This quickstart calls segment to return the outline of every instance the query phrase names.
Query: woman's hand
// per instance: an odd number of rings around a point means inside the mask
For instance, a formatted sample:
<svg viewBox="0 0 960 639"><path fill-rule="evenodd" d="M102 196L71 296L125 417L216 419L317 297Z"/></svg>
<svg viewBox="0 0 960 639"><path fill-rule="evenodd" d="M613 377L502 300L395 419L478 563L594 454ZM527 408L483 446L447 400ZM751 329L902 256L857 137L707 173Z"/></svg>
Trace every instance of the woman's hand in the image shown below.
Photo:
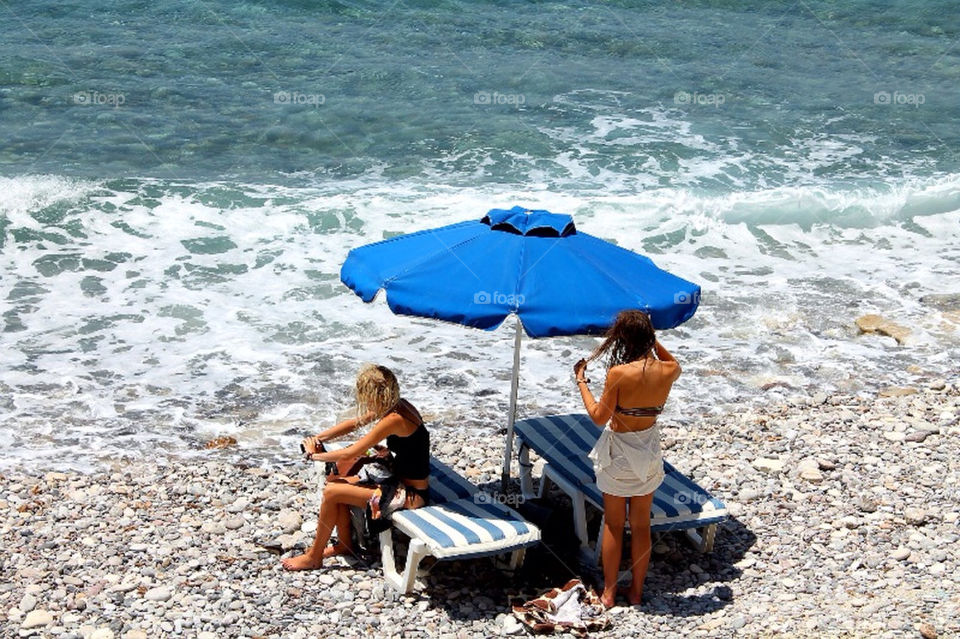
<svg viewBox="0 0 960 639"><path fill-rule="evenodd" d="M574 364L574 374L577 381L585 381L584 374L585 370L587 366L587 362L585 359L581 359Z"/></svg>
<svg viewBox="0 0 960 639"><path fill-rule="evenodd" d="M306 454L310 455L324 451L322 443L316 435L312 437L308 437L303 440L301 444Z"/></svg>

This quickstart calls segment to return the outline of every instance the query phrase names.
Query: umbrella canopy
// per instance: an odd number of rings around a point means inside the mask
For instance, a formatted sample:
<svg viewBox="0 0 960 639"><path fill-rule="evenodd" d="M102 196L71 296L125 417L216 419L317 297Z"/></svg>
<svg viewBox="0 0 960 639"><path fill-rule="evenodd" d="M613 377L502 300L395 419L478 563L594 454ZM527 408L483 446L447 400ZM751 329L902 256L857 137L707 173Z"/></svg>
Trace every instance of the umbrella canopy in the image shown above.
<svg viewBox="0 0 960 639"><path fill-rule="evenodd" d="M650 259L575 229L571 216L514 207L508 210L493 209L479 221L470 221L400 236L351 250L341 270L341 281L369 303L381 288L386 291L388 305L394 313L439 319L484 329L496 329L509 314L516 314L529 337L603 333L621 309L647 310L656 329L674 328L694 315L699 299L699 286L659 269Z"/></svg>
<svg viewBox="0 0 960 639"><path fill-rule="evenodd" d="M513 374L503 480L508 479L518 380L521 329L532 337L604 333L620 310L633 309L648 311L655 329L673 328L692 317L699 303L700 286L659 269L650 259L593 236L578 232L571 216L517 207L491 210L480 221L470 221L403 235L351 250L341 270L341 281L369 303L381 289L385 290L388 305L394 313L432 318L489 330L497 328L509 314L517 315Z"/></svg>

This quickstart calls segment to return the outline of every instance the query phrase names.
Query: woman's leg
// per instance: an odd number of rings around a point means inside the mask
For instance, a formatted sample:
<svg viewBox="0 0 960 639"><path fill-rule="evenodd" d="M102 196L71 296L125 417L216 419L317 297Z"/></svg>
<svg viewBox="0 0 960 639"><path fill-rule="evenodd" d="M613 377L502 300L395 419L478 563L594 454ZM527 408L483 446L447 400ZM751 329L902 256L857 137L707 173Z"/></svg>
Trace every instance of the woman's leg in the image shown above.
<svg viewBox="0 0 960 639"><path fill-rule="evenodd" d="M370 488L354 485L347 483L336 482L325 485L313 546L302 555L282 560L283 567L289 570L317 569L321 566L325 553L325 549L334 528L345 523L345 528L341 529L341 534L346 533L346 539L349 539L349 513L346 509L350 506L364 507L375 491Z"/></svg>
<svg viewBox="0 0 960 639"><path fill-rule="evenodd" d="M629 517L631 532L632 579L628 597L630 605L637 605L641 602L643 585L648 567L651 549L650 512L653 499L653 492L647 495L630 497L629 506Z"/></svg>
<svg viewBox="0 0 960 639"><path fill-rule="evenodd" d="M337 508L336 525L336 529L339 542L335 545L328 546L323 549L323 559L337 555L353 554L352 539L352 527L349 506L340 503Z"/></svg>
<svg viewBox="0 0 960 639"><path fill-rule="evenodd" d="M604 588L601 598L603 605L608 608L614 606L616 591L616 587L622 553L622 543L626 514L627 499L603 493L604 511L604 528L602 532L602 563L604 578Z"/></svg>

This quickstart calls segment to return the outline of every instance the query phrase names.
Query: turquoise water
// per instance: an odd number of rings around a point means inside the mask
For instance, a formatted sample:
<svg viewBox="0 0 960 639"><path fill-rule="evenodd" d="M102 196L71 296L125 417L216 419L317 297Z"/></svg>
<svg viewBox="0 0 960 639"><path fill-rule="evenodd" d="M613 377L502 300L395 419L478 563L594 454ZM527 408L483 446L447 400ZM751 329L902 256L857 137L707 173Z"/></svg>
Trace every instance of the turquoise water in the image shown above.
<svg viewBox="0 0 960 639"><path fill-rule="evenodd" d="M386 179L441 179L456 184L523 182L535 177L562 188L623 188L683 185L714 192L836 181L873 183L888 177L950 174L958 170L960 54L952 48L960 30L957 6L950 2L837 3L833 2L608 2L586 7L570 2L164 2L35 2L4 5L6 28L0 51L4 174L47 173L98 178L126 176L274 181L345 178L374 173Z"/></svg>
<svg viewBox="0 0 960 639"><path fill-rule="evenodd" d="M579 228L650 256L661 266L704 286L703 305L692 322L663 336L687 370L666 418L680 424L698 414L813 391L872 392L885 385L953 375L958 354L957 318L920 300L929 293L960 292L960 62L958 9L949 2L671 2L401 2L80 2L2 3L4 30L0 45L0 439L7 463L81 464L138 455L186 455L209 436L236 435L251 455L283 458L303 432L348 410L351 376L364 360L395 366L408 393L436 424L490 433L503 424L511 359L511 331L482 332L391 315L382 300L366 307L339 283L338 271L349 248L399 233L482 216L487 209L517 204L571 213ZM591 340L570 337L524 344L521 413L577 410L567 370ZM881 313L912 328L911 344L857 334L852 320L868 311Z"/></svg>

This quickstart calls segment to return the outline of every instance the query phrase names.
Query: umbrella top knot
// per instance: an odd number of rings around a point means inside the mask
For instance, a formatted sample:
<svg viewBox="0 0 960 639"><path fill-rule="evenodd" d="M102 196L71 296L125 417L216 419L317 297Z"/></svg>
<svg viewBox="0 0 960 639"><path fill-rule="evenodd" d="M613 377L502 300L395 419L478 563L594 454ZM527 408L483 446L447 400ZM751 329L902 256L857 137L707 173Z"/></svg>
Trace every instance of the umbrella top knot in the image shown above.
<svg viewBox="0 0 960 639"><path fill-rule="evenodd" d="M568 215L552 213L544 210L532 210L515 206L510 209L491 209L481 222L490 226L492 230L504 231L526 236L555 237L564 237L577 233L572 217Z"/></svg>

